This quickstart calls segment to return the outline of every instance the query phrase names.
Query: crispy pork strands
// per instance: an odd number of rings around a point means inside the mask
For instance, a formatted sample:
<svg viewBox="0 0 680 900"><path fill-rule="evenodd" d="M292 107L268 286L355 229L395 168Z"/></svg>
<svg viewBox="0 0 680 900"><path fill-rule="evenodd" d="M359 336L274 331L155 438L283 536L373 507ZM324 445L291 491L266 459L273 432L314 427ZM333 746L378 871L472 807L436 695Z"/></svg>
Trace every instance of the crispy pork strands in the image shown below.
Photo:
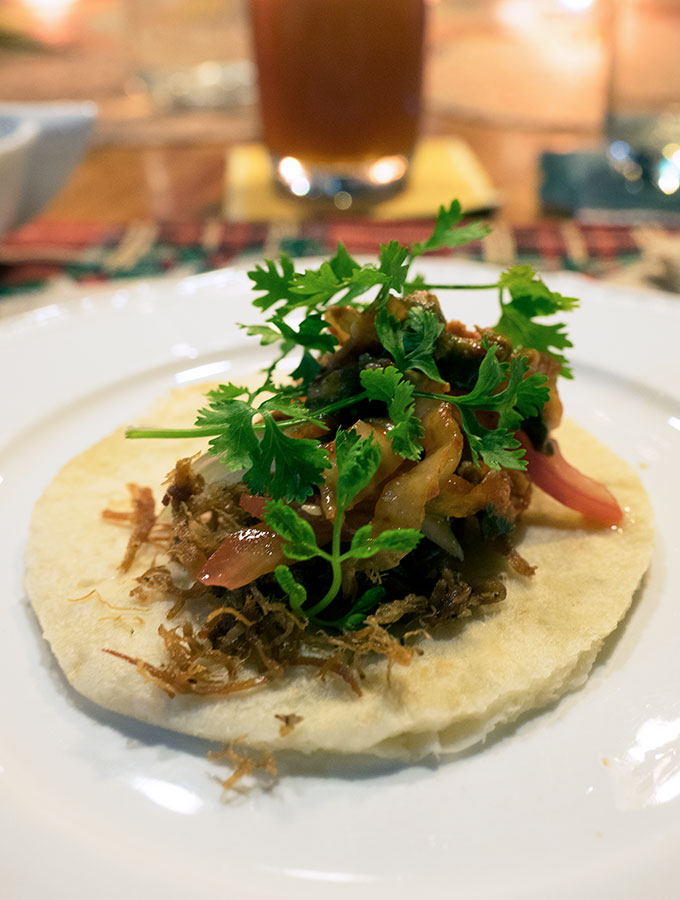
<svg viewBox="0 0 680 900"><path fill-rule="evenodd" d="M132 564L137 551L149 538L152 529L156 521L154 496L150 488L146 487L141 487L131 482L128 486L133 506L131 513L120 513L107 509L103 510L101 515L105 518L131 522L132 529L120 567L122 572L127 572Z"/></svg>

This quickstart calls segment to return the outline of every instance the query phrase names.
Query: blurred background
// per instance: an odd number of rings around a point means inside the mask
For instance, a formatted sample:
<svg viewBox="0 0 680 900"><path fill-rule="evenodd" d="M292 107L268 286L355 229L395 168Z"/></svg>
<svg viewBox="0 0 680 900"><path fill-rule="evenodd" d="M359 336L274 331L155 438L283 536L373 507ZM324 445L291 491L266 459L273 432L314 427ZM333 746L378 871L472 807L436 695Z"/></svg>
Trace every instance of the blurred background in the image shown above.
<svg viewBox="0 0 680 900"><path fill-rule="evenodd" d="M250 15L244 0L3 0L0 10L0 104L94 101L98 110L82 157L30 224L6 233L0 263L8 266L29 253L31 240L66 239L68 223L79 228L82 241L96 241L94 225L163 226L173 223L210 224L214 241L228 242L230 225L277 224L286 236L306 238L305 223L337 219L418 221L429 216L437 204L459 195L467 211L489 214L497 224L490 252L501 261L518 257L525 245L552 265L586 268L591 257L642 256L652 235L660 248L680 223L680 0L427 0L420 140L406 190L377 202L338 195L330 204L286 196L273 185L262 137ZM207 262L222 262L232 253L226 250ZM378 246L369 235L359 249ZM612 235L623 243L605 247ZM673 263L654 263L672 271Z"/></svg>

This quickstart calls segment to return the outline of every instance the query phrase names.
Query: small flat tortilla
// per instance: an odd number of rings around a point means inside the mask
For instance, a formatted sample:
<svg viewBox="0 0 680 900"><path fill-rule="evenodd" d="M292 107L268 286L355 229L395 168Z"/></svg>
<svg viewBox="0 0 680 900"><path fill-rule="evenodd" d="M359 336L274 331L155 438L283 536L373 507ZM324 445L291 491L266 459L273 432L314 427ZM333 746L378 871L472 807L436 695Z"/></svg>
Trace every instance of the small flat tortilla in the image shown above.
<svg viewBox="0 0 680 900"><path fill-rule="evenodd" d="M178 458L205 450L205 441L125 440L123 428L69 462L51 483L35 507L26 560L26 588L47 639L68 680L77 691L103 707L165 728L223 742L244 736L252 747L371 754L412 759L431 753L455 752L479 741L495 728L582 685L605 638L615 629L627 611L650 558L652 543L651 507L644 490L631 468L581 429L567 421L557 434L566 457L576 466L609 486L626 512L622 527L598 529L536 489L519 550L537 570L533 579L507 574L508 598L485 614L472 616L445 636L421 642L423 653L408 666L394 665L388 684L384 658L368 665L359 698L340 679L299 669L265 687L225 697L169 696L144 679L131 664L102 651L105 647L157 665L164 661L164 645L157 633L174 599L137 604L129 595L136 577L154 563L163 564L165 556L151 545L143 545L129 573L118 571L130 530L101 518L103 508L128 508L127 483L151 486L158 501L162 495L161 483ZM186 425L202 402L205 385L173 392L144 415L142 420L169 427ZM302 716L293 729L281 729L281 716Z"/></svg>

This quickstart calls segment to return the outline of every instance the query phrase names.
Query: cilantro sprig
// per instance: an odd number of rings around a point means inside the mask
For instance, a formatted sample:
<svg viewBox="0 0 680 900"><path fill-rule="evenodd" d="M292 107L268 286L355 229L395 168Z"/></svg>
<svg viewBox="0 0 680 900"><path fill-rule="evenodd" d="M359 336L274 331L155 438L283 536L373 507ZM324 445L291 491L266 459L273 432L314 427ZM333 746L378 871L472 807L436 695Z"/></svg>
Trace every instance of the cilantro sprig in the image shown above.
<svg viewBox="0 0 680 900"><path fill-rule="evenodd" d="M309 606L306 588L296 580L289 566L279 565L275 571L275 577L287 596L293 612L321 626L349 630L360 627L368 613L376 607L385 592L381 587L370 588L353 603L350 609L336 619L327 620L319 616L331 605L340 592L342 581L342 564L349 559L368 559L382 551L411 552L422 538L422 533L414 529L387 529L374 537L370 523L355 532L347 549L342 551L342 532L346 511L356 496L370 483L378 468L381 456L380 446L371 438L361 438L354 430L346 431L339 430L335 440L336 463L338 474L336 486L336 509L330 551L319 546L312 526L295 511L280 500L270 500L265 505L265 522L285 539L284 552L291 560L303 561L318 557L330 564L331 581L326 593L316 602Z"/></svg>
<svg viewBox="0 0 680 900"><path fill-rule="evenodd" d="M506 336L516 348L533 348L549 354L561 363L561 375L571 379L572 373L565 356L557 351L574 346L565 334L566 327L563 323L543 324L535 321L536 317L545 316L575 308L579 302L577 298L566 297L557 292L549 290L530 265L514 266L501 275L498 283L500 295L501 316L494 329ZM509 292L510 300L504 301L504 290Z"/></svg>
<svg viewBox="0 0 680 900"><path fill-rule="evenodd" d="M455 199L448 207L440 206L432 235L426 241L417 243L413 247L411 251L412 257L445 248L453 248L462 246L475 240L481 240L491 232L489 226L476 222L460 225L463 215L460 203Z"/></svg>
<svg viewBox="0 0 680 900"><path fill-rule="evenodd" d="M362 265L352 258L343 244L339 242L335 255L315 269L296 272L289 256L285 253L281 254L279 266L273 260L265 260L264 267L258 264L248 274L255 291L265 291L254 299L253 306L266 311L277 307L271 319L285 319L289 314L299 309L320 312L333 302L347 304L376 285L386 285L389 281L390 273L372 264Z"/></svg>
<svg viewBox="0 0 680 900"><path fill-rule="evenodd" d="M378 470L381 452L377 442L340 429L335 433L336 511L330 544L319 545L313 526L290 504L302 504L324 480L331 463L329 451L319 440L290 434L301 426L315 426L323 436L334 413L363 402L382 403L391 424L385 433L394 453L414 463L422 456L423 425L416 411L419 397L454 405L474 463L496 468L525 469L524 451L515 435L524 422L537 416L550 395L545 375L531 372L521 349L533 348L556 359L565 378L572 376L563 351L571 345L563 323L541 319L576 307L577 300L550 290L530 266L511 266L489 285L432 285L422 275L411 276L411 265L424 254L482 239L490 231L485 224L463 222L460 204L456 201L439 209L431 235L409 247L395 241L381 245L377 262L359 263L340 242L333 256L318 267L297 271L289 255L257 265L248 273L257 296L253 302L263 315L259 323L240 326L275 352L260 386L253 390L228 382L209 392L192 428L178 429L129 429L128 438L208 437L210 454L220 457L231 470L241 470L249 491L266 496L265 521L284 541L284 551L291 562L318 559L329 565L329 583L321 599L311 599L289 565L279 565L274 574L294 613L319 626L348 630L359 628L384 597L383 587L373 586L350 602L340 600L344 564L351 560L368 559L383 551L407 553L415 548L422 534L412 529L391 529L375 535L370 524L349 535L345 514ZM391 295L403 295L415 289L496 290L501 311L494 330L508 337L516 352L507 363L499 359L497 346L486 344L473 387L463 395L448 394L435 360L444 325L438 313L418 303L404 312L389 302ZM309 386L323 368L324 357L336 351L337 340L326 313L340 303L370 315L388 362L359 371L359 389L311 412L304 403ZM281 362L294 351L300 355L285 387L274 381ZM422 376L430 380L427 391Z"/></svg>
<svg viewBox="0 0 680 900"><path fill-rule="evenodd" d="M487 346L485 355L481 363L476 383L468 394L457 396L414 391L414 395L439 399L457 407L461 415L461 424L467 438L473 462L477 464L480 458L492 469L507 468L524 470L526 466L524 451L514 434L519 428L524 419L537 414L548 400L549 390L546 377L538 372L527 376L528 362L524 357L513 357L509 363L499 361L494 346ZM497 423L494 428L489 428L480 423L476 413L486 411L498 413Z"/></svg>
<svg viewBox="0 0 680 900"><path fill-rule="evenodd" d="M209 442L211 454L222 458L226 465L233 470L245 469L244 480L253 493L265 494L290 501L304 502L313 489L313 485L321 483L324 470L330 467L328 453L314 439L289 437L272 415L276 412L283 413L296 421L305 420L318 423L303 406L275 396L255 407L250 401L237 398L233 385L223 385L208 394L209 406L199 411L195 425L200 428L214 428L219 431ZM261 419L261 439L257 434L253 420L256 415Z"/></svg>
<svg viewBox="0 0 680 900"><path fill-rule="evenodd" d="M422 426L414 411L415 397L437 398L457 406L474 462L481 460L491 467L524 468L523 452L513 435L524 419L537 414L549 395L544 376L527 374L527 363L518 357L502 364L488 347L472 390L462 397L414 390L411 373L419 371L434 381L442 381L434 357L443 324L431 310L415 305L400 322L385 307L390 292L408 291L415 283L408 280L411 263L423 254L483 238L489 229L480 223L463 224L460 204L455 201L439 210L431 236L409 248L394 240L381 246L378 263L359 264L340 243L333 257L316 269L297 272L290 257L283 253L278 263L269 259L249 272L257 296L253 303L268 316L263 324L241 326L267 346L278 346L278 354L267 370L263 384L254 392L230 383L208 393L208 405L198 413L193 429L129 429L128 437L210 437L209 452L220 457L232 469L244 469L244 478L251 490L288 502L303 502L322 481L329 464L328 454L315 439L289 437L288 430L308 422L324 427L325 420L336 411L364 400L384 402L393 426L387 433L396 454L413 461L421 456ZM373 305L377 335L394 365L360 372L362 391L310 412L300 400L321 368L317 356L333 352L337 343L323 314L334 304L360 305L359 298L368 293L362 308ZM497 281L488 285L432 285L419 278L418 287L497 289L501 315L494 329L507 336L516 348L533 347L557 359L566 378L572 375L561 351L570 346L563 323L544 323L535 320L574 308L578 301L550 290L530 266L514 266L503 272ZM275 366L293 350L301 351L301 357L291 376L296 383L283 387L274 383ZM481 424L477 412L497 412L496 428Z"/></svg>
<svg viewBox="0 0 680 900"><path fill-rule="evenodd" d="M422 278L408 283L408 289L447 290L497 290L501 312L500 318L493 327L495 331L506 336L516 349L536 349L556 359L561 365L560 374L570 380L573 376L567 360L559 351L573 346L566 333L565 323L544 324L535 319L574 309L580 304L578 298L568 297L550 289L530 265L515 265L504 271L496 282L484 284L431 284Z"/></svg>
<svg viewBox="0 0 680 900"><path fill-rule="evenodd" d="M410 369L419 370L435 381L442 381L433 356L435 344L445 326L435 314L421 306L414 306L408 312L405 320L400 323L383 308L376 315L376 331L383 346L392 357L399 370L404 372Z"/></svg>
<svg viewBox="0 0 680 900"><path fill-rule="evenodd" d="M248 274L258 295L253 302L254 306L264 311L276 308L275 316L286 318L292 312L301 308L321 312L330 305L353 303L359 296L378 286L383 298L391 291L400 292L404 289L411 263L421 255L448 247L458 247L487 236L491 228L478 222L461 225L463 214L459 201L453 200L448 207L442 205L438 212L432 234L424 241L416 243L410 248L394 240L380 246L378 266L372 263L360 264L348 252L345 246L340 242L333 257L321 264L318 268L297 272L288 254L282 253L278 264L272 260L265 260L264 265L257 265Z"/></svg>
<svg viewBox="0 0 680 900"><path fill-rule="evenodd" d="M398 322L381 309L376 318L376 327L382 344L394 359L396 368L380 369L385 386L381 394L379 377L369 370L361 374L362 386L371 389L370 399L385 399L388 404L388 414L395 424L394 432L389 435L395 452L410 459L418 458L414 451L422 431L418 432L413 407L406 405L415 397L437 399L457 407L461 414L461 425L468 439L473 461L477 464L480 458L491 468L525 469L524 452L514 435L524 419L537 414L549 397L546 376L536 373L526 376L528 365L526 358L514 357L508 364L498 361L495 347L487 346L472 391L462 396L406 389L409 383L398 372L405 373L410 369L419 370L435 381L442 381L433 358L435 343L443 328L435 313L422 307L414 307L403 322ZM484 427L477 418L476 411L493 411L500 414L495 428Z"/></svg>
<svg viewBox="0 0 680 900"><path fill-rule="evenodd" d="M267 325L248 326L248 334L260 334L262 344L281 343L280 354L267 372L270 377L276 364L296 348L301 347L308 366L310 349L325 352L331 348L322 338L332 336L324 328L323 314L331 305L356 304L362 295L371 292L369 302L376 302L378 310L384 306L389 294L419 289L498 289L501 313L494 330L508 337L515 348L533 348L552 356L560 362L562 375L570 379L571 371L561 351L572 346L565 332L565 324L536 322L538 318L573 309L579 302L549 289L530 265L511 266L493 283L481 285L430 284L421 275L409 280L410 266L419 256L446 248L455 248L483 238L491 231L488 226L479 222L462 223L463 214L460 203L455 199L447 206L440 206L431 236L409 247L394 241L380 246L378 263L360 263L350 256L343 244L339 242L334 256L317 268L296 272L289 256L282 254L278 265L269 259L248 273L259 296L253 301L255 306L270 314ZM304 312L311 321L296 333L285 321L289 315ZM380 316L377 323L389 340L391 331ZM427 374L435 378L432 363ZM427 355L424 351L420 358L426 360ZM414 320L413 331L418 331Z"/></svg>
<svg viewBox="0 0 680 900"><path fill-rule="evenodd" d="M419 442L423 434L423 429L419 418L415 415L413 398L414 392L414 385L405 379L393 365L380 369L367 369L361 372L360 380L368 399L386 402L387 412L393 426L388 432L388 437L395 453L408 460L418 460L422 452L422 448Z"/></svg>
<svg viewBox="0 0 680 900"><path fill-rule="evenodd" d="M344 408L365 401L382 401L393 426L386 432L395 453L409 460L418 460L422 453L422 423L415 413L415 398L433 399L453 405L460 411L461 425L466 435L474 462L481 460L491 468L525 469L524 452L514 435L523 420L538 414L549 395L546 376L538 373L527 375L528 363L524 357L513 357L509 363L499 362L494 345L487 346L475 384L468 394L456 395L416 389L405 375L413 360L406 354L397 356L404 372L393 366L364 370L360 373L361 391L311 412L283 391L255 406L253 394L233 384L223 385L207 394L210 404L199 412L193 429L130 429L127 437L164 438L210 436L209 453L220 457L231 470L245 469L244 480L253 492L289 501L303 502L323 480L323 473L330 465L327 451L314 439L288 437L285 432L302 424L314 424L322 428L327 417ZM480 424L476 412L498 412L498 419L495 429ZM286 419L274 419L275 412L285 414Z"/></svg>
<svg viewBox="0 0 680 900"><path fill-rule="evenodd" d="M207 393L208 405L198 411L194 427L185 429L128 429L127 437L163 438L210 437L209 453L220 458L231 471L245 470L242 478L254 494L263 494L288 501L302 503L323 480L323 471L331 466L328 453L315 439L291 437L285 433L288 428L306 423L323 426L321 420L283 392L265 399L256 406L256 398L263 389L253 391L230 383L221 385ZM278 412L284 419L274 418Z"/></svg>

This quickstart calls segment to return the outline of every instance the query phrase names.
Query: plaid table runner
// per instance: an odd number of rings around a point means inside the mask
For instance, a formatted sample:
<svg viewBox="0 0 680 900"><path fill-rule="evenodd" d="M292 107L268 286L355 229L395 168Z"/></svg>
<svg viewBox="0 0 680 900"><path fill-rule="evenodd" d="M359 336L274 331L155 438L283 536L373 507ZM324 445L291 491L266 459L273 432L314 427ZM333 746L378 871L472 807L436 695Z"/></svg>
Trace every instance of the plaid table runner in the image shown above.
<svg viewBox="0 0 680 900"><path fill-rule="evenodd" d="M326 254L342 240L353 254L375 254L381 243L394 238L408 244L424 239L431 232L432 220L373 221L353 219L291 224L233 224L215 220L191 223L111 225L80 223L32 223L6 237L0 245L0 297L38 289L57 276L67 276L78 283L100 282L115 278L150 277L179 268L196 273L259 256L277 256L282 250L297 257ZM504 266L519 262L531 264L540 271L567 269L604 277L639 258L651 240L680 233L668 228L599 226L547 221L531 227L511 227L494 223L491 235L483 241L445 252L444 255L480 260Z"/></svg>

